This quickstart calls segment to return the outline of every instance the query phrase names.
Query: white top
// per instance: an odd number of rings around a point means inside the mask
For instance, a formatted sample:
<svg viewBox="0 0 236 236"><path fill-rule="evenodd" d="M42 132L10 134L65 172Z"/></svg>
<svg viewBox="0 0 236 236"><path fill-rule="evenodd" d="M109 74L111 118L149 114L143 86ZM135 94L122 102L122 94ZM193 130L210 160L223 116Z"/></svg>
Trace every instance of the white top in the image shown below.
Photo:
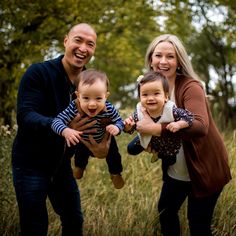
<svg viewBox="0 0 236 236"><path fill-rule="evenodd" d="M175 179L183 181L190 181L190 179L186 163L183 147L182 143L179 152L176 157L176 163L170 166L169 167L167 172L169 176ZM170 98L171 101L175 102L174 91L174 87L173 89Z"/></svg>
<svg viewBox="0 0 236 236"><path fill-rule="evenodd" d="M175 103L169 100L164 104L164 105L162 113L160 119L156 122L159 123L168 123L174 121L173 110L174 105L175 107ZM153 135L146 134L142 134L138 133L138 134L140 141L141 146L145 149L147 148L149 143L150 143L152 136ZM139 102L136 107L137 112L138 120L142 120L143 119L142 106L140 102Z"/></svg>

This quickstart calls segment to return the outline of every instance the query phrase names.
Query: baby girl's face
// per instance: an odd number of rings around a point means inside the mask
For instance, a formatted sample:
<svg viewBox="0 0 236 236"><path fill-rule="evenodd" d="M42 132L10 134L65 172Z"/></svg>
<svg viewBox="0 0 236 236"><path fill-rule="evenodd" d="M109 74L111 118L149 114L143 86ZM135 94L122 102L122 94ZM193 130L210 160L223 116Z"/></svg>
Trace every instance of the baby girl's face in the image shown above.
<svg viewBox="0 0 236 236"><path fill-rule="evenodd" d="M162 83L160 80L158 80L154 81L148 82L140 86L140 100L143 107L146 108L146 109L150 116L155 117L160 116L162 113L164 105L167 100L167 96L165 94Z"/></svg>

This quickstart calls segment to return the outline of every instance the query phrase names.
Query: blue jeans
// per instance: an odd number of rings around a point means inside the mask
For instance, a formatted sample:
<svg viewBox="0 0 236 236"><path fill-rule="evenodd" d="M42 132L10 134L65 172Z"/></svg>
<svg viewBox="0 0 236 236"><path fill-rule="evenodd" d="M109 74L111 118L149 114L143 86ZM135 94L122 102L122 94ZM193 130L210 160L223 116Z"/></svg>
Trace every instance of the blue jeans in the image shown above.
<svg viewBox="0 0 236 236"><path fill-rule="evenodd" d="M165 180L162 187L160 198L158 204L159 217L161 226L162 234L165 236L180 236L180 225L179 221L178 212L181 206L188 196L188 207L187 212L191 236L211 236L211 223L214 210L216 203L221 191L217 192L211 196L198 198L194 197L191 190L191 182L180 181L172 178L168 176Z"/></svg>
<svg viewBox="0 0 236 236"><path fill-rule="evenodd" d="M57 170L56 174L54 176L50 176L44 173L38 171L13 167L13 180L19 209L21 232L23 236L46 236L48 229L48 216L46 204L46 199L48 197L55 211L60 217L62 228L62 235L65 236L82 235L83 216L81 210L80 193L76 183L73 177L71 167L67 164Z"/></svg>
<svg viewBox="0 0 236 236"><path fill-rule="evenodd" d="M159 157L162 161L163 181L165 179L167 175L167 171L169 166L174 164L176 161L176 155L165 155L160 152L158 154L158 159ZM144 151L144 149L141 145L140 141L139 136L137 136L128 144L127 148L127 152L131 155L137 155ZM155 148L154 149L155 151Z"/></svg>
<svg viewBox="0 0 236 236"><path fill-rule="evenodd" d="M144 151L144 148L141 146L139 136L137 136L128 144L127 148L127 152L131 155L137 155Z"/></svg>

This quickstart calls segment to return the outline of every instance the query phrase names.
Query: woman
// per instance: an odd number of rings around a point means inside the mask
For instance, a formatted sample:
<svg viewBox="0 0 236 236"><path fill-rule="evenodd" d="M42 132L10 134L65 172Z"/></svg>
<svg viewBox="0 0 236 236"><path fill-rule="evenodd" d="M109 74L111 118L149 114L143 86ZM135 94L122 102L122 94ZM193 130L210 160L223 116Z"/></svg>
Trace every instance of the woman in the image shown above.
<svg viewBox="0 0 236 236"><path fill-rule="evenodd" d="M168 78L170 99L179 107L188 110L193 113L195 118L191 127L181 130L174 134L165 129L167 124L162 124L154 123L146 113L145 118L137 123L137 130L141 133L159 136L160 135L175 135L183 140L181 149L177 156L176 163L168 167L166 178L164 179L160 197L158 204L158 209L160 216L161 229L164 236L169 235L175 236L180 235L180 227L178 215L178 211L187 197L188 199L188 216L190 232L192 236L207 236L211 235L211 222L214 209L218 198L224 186L230 181L231 177L228 161L227 152L221 136L214 122L208 106L206 96L202 84L199 80L192 67L191 63L184 47L180 40L175 35L165 34L154 39L149 46L146 53L145 61L147 69L161 73Z"/></svg>

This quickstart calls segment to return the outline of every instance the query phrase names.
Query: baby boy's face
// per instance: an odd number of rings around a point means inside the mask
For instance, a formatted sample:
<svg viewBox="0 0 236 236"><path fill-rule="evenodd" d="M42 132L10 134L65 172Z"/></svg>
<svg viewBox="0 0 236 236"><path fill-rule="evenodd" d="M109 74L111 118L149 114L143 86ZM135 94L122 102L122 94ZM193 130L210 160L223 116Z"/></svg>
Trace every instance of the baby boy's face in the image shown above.
<svg viewBox="0 0 236 236"><path fill-rule="evenodd" d="M101 80L97 80L96 82L91 85L85 84L79 84L79 87L77 96L79 100L81 109L90 117L93 117L100 113L105 107L105 103L107 98L109 94L109 92L107 92L107 88L106 84L102 81Z"/></svg>

